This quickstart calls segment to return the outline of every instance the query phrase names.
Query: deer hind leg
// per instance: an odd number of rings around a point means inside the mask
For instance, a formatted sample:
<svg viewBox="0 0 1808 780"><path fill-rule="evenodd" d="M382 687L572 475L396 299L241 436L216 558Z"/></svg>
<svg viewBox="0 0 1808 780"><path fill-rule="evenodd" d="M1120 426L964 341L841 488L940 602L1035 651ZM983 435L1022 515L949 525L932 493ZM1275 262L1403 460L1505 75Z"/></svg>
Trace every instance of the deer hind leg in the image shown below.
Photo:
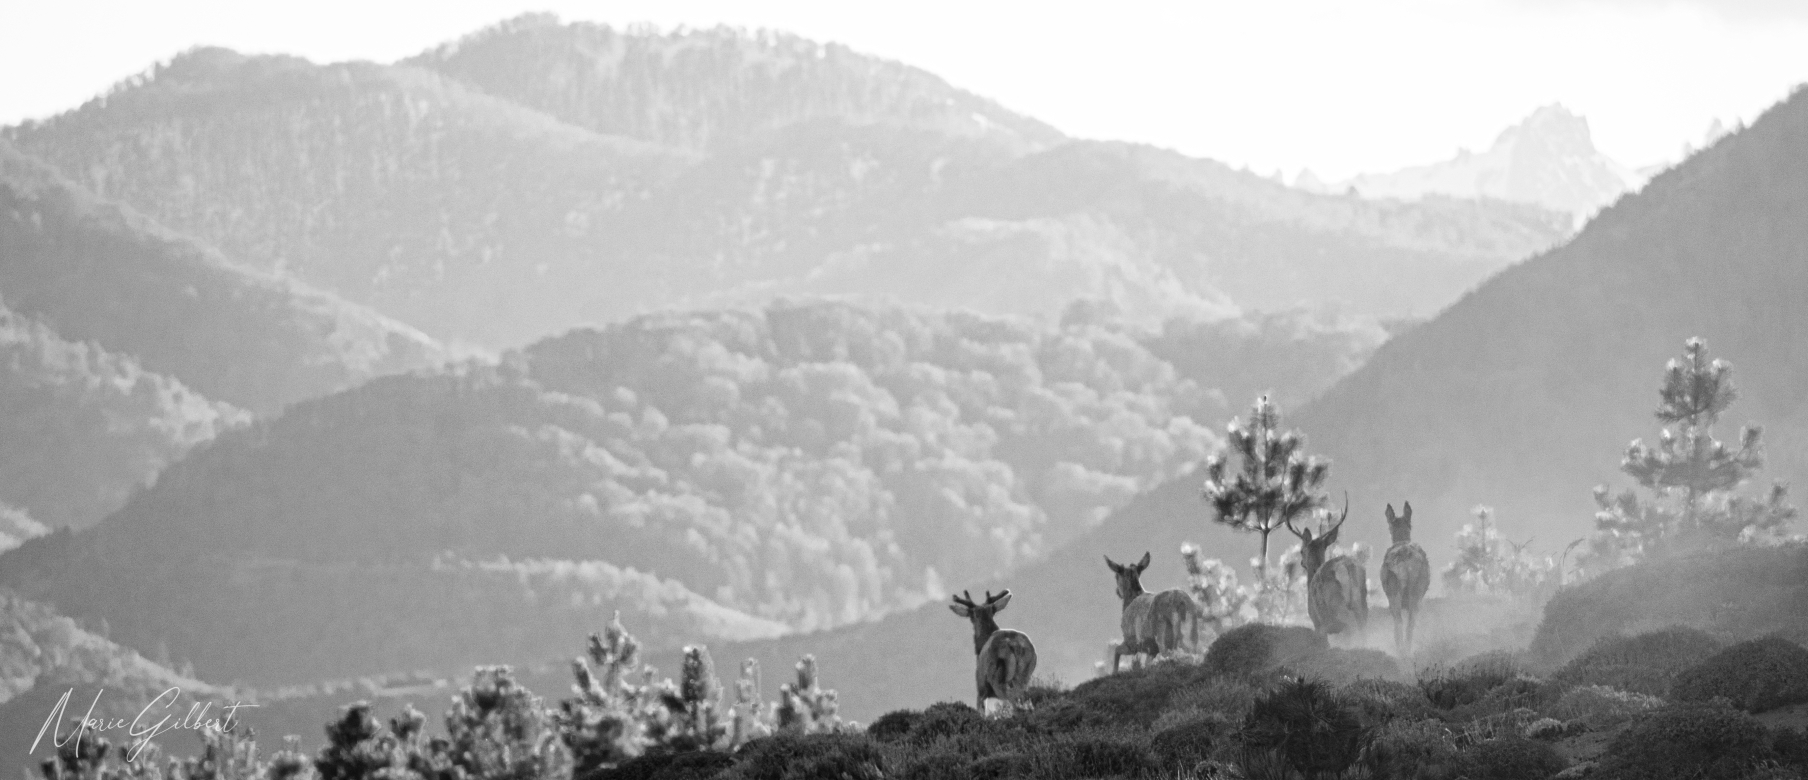
<svg viewBox="0 0 1808 780"><path fill-rule="evenodd" d="M1416 623L1417 605L1406 611L1406 651L1409 656L1412 652Z"/></svg>

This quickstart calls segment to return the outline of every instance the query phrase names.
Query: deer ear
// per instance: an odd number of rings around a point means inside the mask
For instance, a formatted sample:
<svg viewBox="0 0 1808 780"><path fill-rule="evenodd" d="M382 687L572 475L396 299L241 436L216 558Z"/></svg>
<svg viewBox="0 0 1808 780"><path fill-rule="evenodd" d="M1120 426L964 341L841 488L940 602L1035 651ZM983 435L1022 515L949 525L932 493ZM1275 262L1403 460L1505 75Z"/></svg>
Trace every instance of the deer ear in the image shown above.
<svg viewBox="0 0 1808 780"><path fill-rule="evenodd" d="M1413 512L1413 511L1409 501L1403 504L1404 510L1404 518L1410 522Z"/></svg>
<svg viewBox="0 0 1808 780"><path fill-rule="evenodd" d="M994 612L1002 611L1011 600L1011 594L1008 590L1000 595L996 601L991 604Z"/></svg>
<svg viewBox="0 0 1808 780"><path fill-rule="evenodd" d="M1397 517L1394 509L1390 502L1386 507L1385 514L1387 521L1391 524L1397 522Z"/></svg>
<svg viewBox="0 0 1808 780"><path fill-rule="evenodd" d="M948 605L953 613L963 618L970 618L971 614L971 610L966 606L957 603Z"/></svg>
<svg viewBox="0 0 1808 780"><path fill-rule="evenodd" d="M1151 554L1146 551L1135 568L1140 572L1148 567L1151 563Z"/></svg>
<svg viewBox="0 0 1808 780"><path fill-rule="evenodd" d="M1104 556L1104 559L1108 566L1113 572L1117 572L1121 571L1123 567L1111 560L1108 556Z"/></svg>

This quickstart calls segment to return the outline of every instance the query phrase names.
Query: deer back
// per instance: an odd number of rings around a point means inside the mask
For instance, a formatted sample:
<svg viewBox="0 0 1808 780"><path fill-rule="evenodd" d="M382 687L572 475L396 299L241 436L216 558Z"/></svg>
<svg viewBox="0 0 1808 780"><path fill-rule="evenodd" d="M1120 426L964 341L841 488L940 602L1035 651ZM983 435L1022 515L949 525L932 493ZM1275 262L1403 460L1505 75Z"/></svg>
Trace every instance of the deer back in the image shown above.
<svg viewBox="0 0 1808 780"><path fill-rule="evenodd" d="M1027 635L1014 629L999 629L992 634L979 653L975 673L978 682L991 688L997 698L1012 698L1026 688L1037 665L1037 654L1033 643Z"/></svg>
<svg viewBox="0 0 1808 780"><path fill-rule="evenodd" d="M1324 633L1336 633L1361 627L1367 618L1367 592L1366 571L1360 563L1348 555L1331 558L1308 576L1308 612L1315 626Z"/></svg>
<svg viewBox="0 0 1808 780"><path fill-rule="evenodd" d="M1410 541L1392 545L1384 555L1381 571L1382 586L1391 606L1410 609L1415 609L1424 597L1430 585L1431 571L1427 555L1418 544Z"/></svg>

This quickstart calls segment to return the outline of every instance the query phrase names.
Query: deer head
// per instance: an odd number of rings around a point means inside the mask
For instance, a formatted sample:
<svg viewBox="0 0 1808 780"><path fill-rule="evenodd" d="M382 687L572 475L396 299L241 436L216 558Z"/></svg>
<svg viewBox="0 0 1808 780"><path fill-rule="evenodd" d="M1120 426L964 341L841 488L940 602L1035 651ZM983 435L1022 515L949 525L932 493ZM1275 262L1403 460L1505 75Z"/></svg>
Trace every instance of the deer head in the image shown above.
<svg viewBox="0 0 1808 780"><path fill-rule="evenodd" d="M1128 566L1115 563L1106 555L1105 561L1115 575L1117 595L1123 600L1127 602L1146 592L1140 584L1140 575L1151 563L1150 553L1146 552L1139 562Z"/></svg>
<svg viewBox="0 0 1808 780"><path fill-rule="evenodd" d="M1011 591L1007 589L995 596L987 590L984 602L975 604L966 590L961 595L952 597L953 603L949 608L958 616L969 619L974 630L976 654L983 648L986 640L999 629L994 618L996 613L1002 611L1011 599Z"/></svg>
<svg viewBox="0 0 1808 780"><path fill-rule="evenodd" d="M1325 562L1328 551L1336 542L1343 522L1347 519L1348 509L1348 498L1346 492L1344 509L1338 521L1329 529L1315 537L1309 529L1301 530L1293 526L1291 518L1286 521L1286 527L1301 540L1302 548L1301 563L1309 578Z"/></svg>
<svg viewBox="0 0 1808 780"><path fill-rule="evenodd" d="M1412 510L1410 502L1404 502L1403 507L1404 513L1397 516L1391 504L1386 506L1386 516L1392 541L1397 544L1410 541L1412 528Z"/></svg>

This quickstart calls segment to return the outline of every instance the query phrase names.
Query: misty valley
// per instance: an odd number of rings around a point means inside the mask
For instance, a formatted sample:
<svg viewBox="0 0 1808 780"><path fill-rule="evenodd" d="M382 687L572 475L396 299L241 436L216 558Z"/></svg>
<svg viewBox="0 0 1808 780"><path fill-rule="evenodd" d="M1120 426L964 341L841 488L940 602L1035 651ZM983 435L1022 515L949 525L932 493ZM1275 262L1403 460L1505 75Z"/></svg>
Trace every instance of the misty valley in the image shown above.
<svg viewBox="0 0 1808 780"><path fill-rule="evenodd" d="M1633 170L1596 151L1584 119L1554 104L1505 130L1483 154L1340 182L1269 177L1145 144L1078 138L912 66L782 32L614 27L530 13L384 65L193 47L58 115L0 129L0 769L46 780L583 780L1063 778L1495 780L1808 777L1808 545L1790 489L1808 468L1808 94L1800 90L1670 165Z"/></svg>

